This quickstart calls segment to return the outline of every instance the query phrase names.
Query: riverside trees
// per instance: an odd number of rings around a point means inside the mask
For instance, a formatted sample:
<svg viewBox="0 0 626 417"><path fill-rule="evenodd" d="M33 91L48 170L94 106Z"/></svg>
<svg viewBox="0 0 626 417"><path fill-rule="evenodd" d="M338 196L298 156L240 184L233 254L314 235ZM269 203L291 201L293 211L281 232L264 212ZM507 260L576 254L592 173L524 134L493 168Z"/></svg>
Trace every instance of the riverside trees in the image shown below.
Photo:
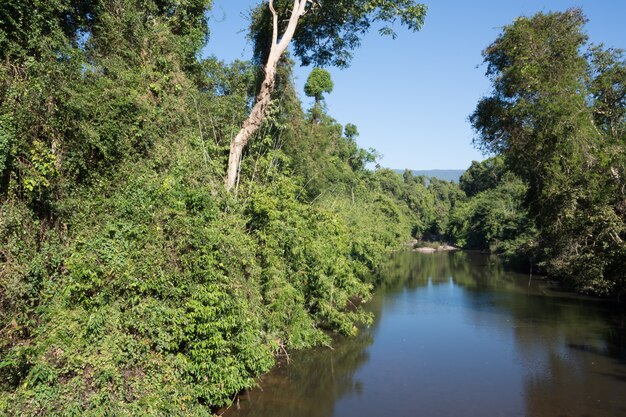
<svg viewBox="0 0 626 417"><path fill-rule="evenodd" d="M382 191L373 174L363 168L373 154L356 147L354 127L342 134L342 126L326 114L317 124L309 123L295 93L286 59L278 69L276 112L265 120L265 137L247 147L256 162L243 168L238 200L232 199L223 189L223 173L230 139L245 117L254 92L254 66L246 61L226 65L215 59L197 60L207 32L205 13L209 0L0 1L0 415L134 415L209 416L272 365L274 352L331 342L326 330L352 334L370 316L347 306L371 292L365 276L385 260L388 249L409 238L410 211Z"/></svg>
<svg viewBox="0 0 626 417"><path fill-rule="evenodd" d="M518 18L513 24L505 27L501 35L484 52L488 75L493 85L492 95L481 100L470 119L478 134L476 142L483 149L504 156L507 166L529 185L524 201L539 232L539 256L546 271L550 274L564 279L580 291L603 295L618 295L626 290L623 266L626 262L626 166L626 122L625 118L626 64L621 51L599 47L589 48L583 26L587 20L580 9L572 9L565 11Z"/></svg>

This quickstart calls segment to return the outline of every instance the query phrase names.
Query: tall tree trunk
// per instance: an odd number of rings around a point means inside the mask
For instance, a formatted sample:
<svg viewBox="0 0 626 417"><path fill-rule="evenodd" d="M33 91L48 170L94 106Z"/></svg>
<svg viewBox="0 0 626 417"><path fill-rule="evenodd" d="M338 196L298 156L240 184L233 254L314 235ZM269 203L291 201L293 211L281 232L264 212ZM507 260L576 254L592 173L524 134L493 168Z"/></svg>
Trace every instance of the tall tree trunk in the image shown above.
<svg viewBox="0 0 626 417"><path fill-rule="evenodd" d="M271 100L271 93L274 89L275 81L276 64L268 62L265 68L265 77L255 103L248 117L244 122L241 129L231 143L230 150L227 173L225 181L226 189L230 191L236 182L243 150L250 139L262 124L267 107Z"/></svg>
<svg viewBox="0 0 626 417"><path fill-rule="evenodd" d="M290 19L287 27L279 42L278 39L278 16L273 6L273 0L269 0L269 7L271 11L273 19L273 29L272 44L267 62L264 68L265 76L255 103L248 117L244 122L239 132L231 142L229 158L225 182L225 186L228 191L231 191L237 180L243 150L250 139L262 124L267 108L271 100L271 95L275 86L275 80L277 65L282 55L291 41L295 32L299 18L304 14L308 0L294 0Z"/></svg>

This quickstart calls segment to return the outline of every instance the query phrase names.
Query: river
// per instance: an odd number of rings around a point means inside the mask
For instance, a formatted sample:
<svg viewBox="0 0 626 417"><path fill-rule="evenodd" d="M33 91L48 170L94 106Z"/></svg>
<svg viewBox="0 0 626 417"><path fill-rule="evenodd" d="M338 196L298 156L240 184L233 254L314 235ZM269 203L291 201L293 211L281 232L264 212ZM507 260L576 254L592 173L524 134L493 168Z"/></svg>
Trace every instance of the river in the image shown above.
<svg viewBox="0 0 626 417"><path fill-rule="evenodd" d="M505 271L495 258L480 254L453 252L428 254L405 253L395 256L384 274L385 279L366 308L376 315L374 323L356 338L336 338L332 349L322 348L296 352L259 380L259 387L244 393L224 416L288 417L445 416L611 417L626 416L626 317L624 310L609 304L551 291L544 281Z"/></svg>

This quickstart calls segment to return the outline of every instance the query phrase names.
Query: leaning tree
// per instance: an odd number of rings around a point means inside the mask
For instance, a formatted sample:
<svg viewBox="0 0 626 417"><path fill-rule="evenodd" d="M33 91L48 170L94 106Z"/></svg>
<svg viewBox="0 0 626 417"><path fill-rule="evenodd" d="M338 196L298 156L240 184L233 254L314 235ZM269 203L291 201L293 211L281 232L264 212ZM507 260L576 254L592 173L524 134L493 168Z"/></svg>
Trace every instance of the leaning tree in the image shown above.
<svg viewBox="0 0 626 417"><path fill-rule="evenodd" d="M303 65L310 65L347 67L351 58L351 52L358 47L363 36L377 22L381 23L379 31L382 35L396 36L392 26L397 22L413 31L420 30L426 14L426 6L413 0L335 0L331 1L315 0L264 0L253 10L250 35L254 43L255 51L255 61L263 65L264 73L255 104L240 130L231 143L225 186L230 191L235 185L244 148L254 134L261 126L275 86L276 72L279 61L289 45L293 45L293 52Z"/></svg>

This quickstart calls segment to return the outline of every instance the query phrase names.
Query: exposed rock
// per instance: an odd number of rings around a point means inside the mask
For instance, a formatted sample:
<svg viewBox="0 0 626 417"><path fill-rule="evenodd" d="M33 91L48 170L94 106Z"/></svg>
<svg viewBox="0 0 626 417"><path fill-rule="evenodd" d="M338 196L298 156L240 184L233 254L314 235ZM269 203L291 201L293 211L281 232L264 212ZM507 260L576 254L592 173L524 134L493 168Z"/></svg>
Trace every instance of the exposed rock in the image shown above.
<svg viewBox="0 0 626 417"><path fill-rule="evenodd" d="M420 247L414 248L415 253L416 252L423 253L432 253L437 252L452 251L461 250L458 248L453 246L447 245L439 245L441 246L433 247L426 246L424 247Z"/></svg>
<svg viewBox="0 0 626 417"><path fill-rule="evenodd" d="M424 253L433 253L437 251L437 249L430 247L419 247L414 249L415 252Z"/></svg>

